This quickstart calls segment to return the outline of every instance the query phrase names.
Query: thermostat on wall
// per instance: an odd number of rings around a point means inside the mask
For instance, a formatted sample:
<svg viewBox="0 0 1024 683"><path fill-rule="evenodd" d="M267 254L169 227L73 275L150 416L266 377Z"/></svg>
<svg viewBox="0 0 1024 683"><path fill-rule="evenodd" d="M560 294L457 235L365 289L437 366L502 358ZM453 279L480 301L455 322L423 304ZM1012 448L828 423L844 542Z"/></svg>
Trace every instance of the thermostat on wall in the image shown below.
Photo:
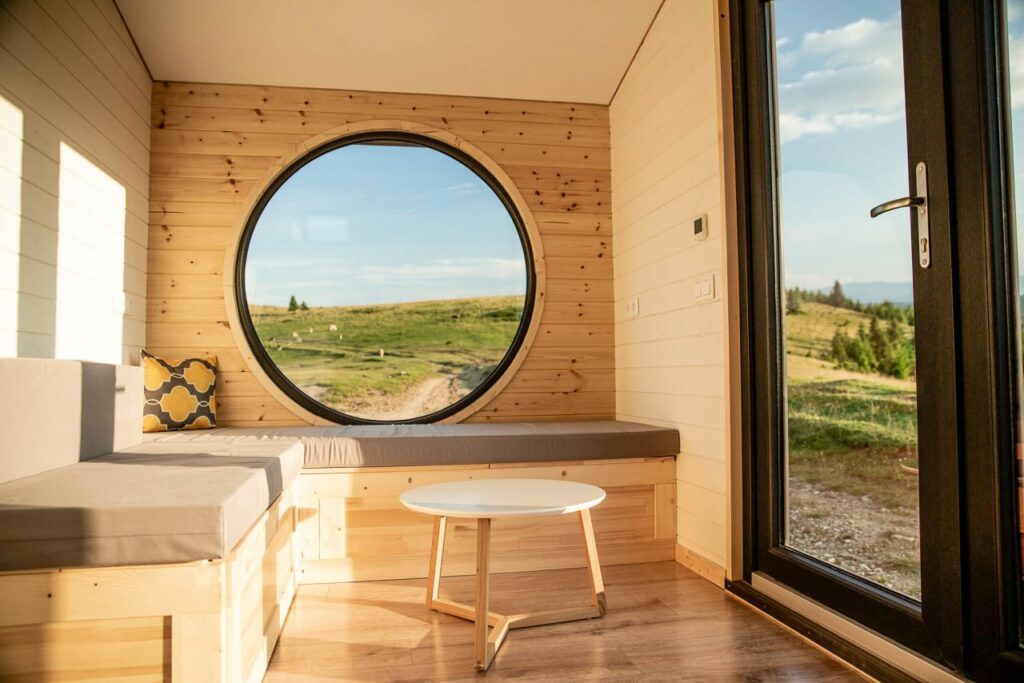
<svg viewBox="0 0 1024 683"><path fill-rule="evenodd" d="M708 235L708 223L707 214L701 214L693 220L693 237L694 241L700 241L706 239Z"/></svg>

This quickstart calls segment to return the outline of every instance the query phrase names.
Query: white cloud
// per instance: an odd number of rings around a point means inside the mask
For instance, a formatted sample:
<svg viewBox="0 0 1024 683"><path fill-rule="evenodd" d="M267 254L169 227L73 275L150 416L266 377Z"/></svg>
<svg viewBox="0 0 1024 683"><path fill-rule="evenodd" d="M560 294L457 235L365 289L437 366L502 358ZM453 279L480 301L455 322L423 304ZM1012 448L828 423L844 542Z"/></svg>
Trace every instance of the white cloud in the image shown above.
<svg viewBox="0 0 1024 683"><path fill-rule="evenodd" d="M400 263L392 265L343 263L325 259L252 259L247 262L247 296L251 302L264 303L280 302L292 293L314 305L352 305L514 293L525 290L525 268L522 260L491 257L471 258L434 259L418 263Z"/></svg>
<svg viewBox="0 0 1024 683"><path fill-rule="evenodd" d="M778 87L780 135L784 143L806 135L834 133L846 129L868 128L898 120L904 113L902 50L900 16L896 15L885 21L865 18L837 28L805 33L796 47L779 55L778 60L781 69L801 71L795 81L780 83Z"/></svg>
<svg viewBox="0 0 1024 683"><path fill-rule="evenodd" d="M1009 35L1008 53L1010 86L1011 105L1014 109L1024 106L1024 39L1019 35Z"/></svg>
<svg viewBox="0 0 1024 683"><path fill-rule="evenodd" d="M1009 0L1007 3L1007 18L1008 22L1012 23L1020 19L1024 14L1024 2L1021 0Z"/></svg>
<svg viewBox="0 0 1024 683"><path fill-rule="evenodd" d="M292 242L348 242L350 233L348 217L332 214L326 214L322 215L313 214L302 216L292 222L290 228Z"/></svg>
<svg viewBox="0 0 1024 683"><path fill-rule="evenodd" d="M456 184L445 187L445 191L462 194L468 194L477 192L483 187L483 183L477 180L465 182Z"/></svg>
<svg viewBox="0 0 1024 683"><path fill-rule="evenodd" d="M361 269L363 276L370 281L377 279L394 281L396 278L428 280L432 278L501 278L521 276L524 271L523 260L492 258L461 258L459 259L439 259L424 263L408 263L395 266L367 266Z"/></svg>
<svg viewBox="0 0 1024 683"><path fill-rule="evenodd" d="M346 273L352 272L351 262L329 257L317 258L289 257L278 257L249 257L246 261L247 270L261 271L268 270L298 270L306 272L312 269L325 269L331 272Z"/></svg>
<svg viewBox="0 0 1024 683"><path fill-rule="evenodd" d="M899 15L884 21L866 17L841 27L819 31L808 32L801 38L800 50L805 54L824 56L828 65L834 66L871 61L880 56L889 56L899 50L901 44Z"/></svg>

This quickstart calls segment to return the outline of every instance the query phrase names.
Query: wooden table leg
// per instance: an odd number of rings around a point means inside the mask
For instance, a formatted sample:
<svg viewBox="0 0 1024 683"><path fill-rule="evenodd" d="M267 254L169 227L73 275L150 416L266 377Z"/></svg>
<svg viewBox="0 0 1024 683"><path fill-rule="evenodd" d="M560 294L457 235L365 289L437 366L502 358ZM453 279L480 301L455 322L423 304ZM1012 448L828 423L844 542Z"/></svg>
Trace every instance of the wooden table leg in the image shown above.
<svg viewBox="0 0 1024 683"><path fill-rule="evenodd" d="M487 518L477 519L477 583L475 613L475 648L476 670L485 671L491 663L496 647L488 642L489 588L489 553L491 520Z"/></svg>
<svg viewBox="0 0 1024 683"><path fill-rule="evenodd" d="M593 598L593 606L563 608L507 616L489 612L489 559L491 518L477 519L477 565L476 605L471 606L438 597L441 574L447 517L435 516L434 531L428 575L426 602L429 608L464 619L474 620L474 651L475 667L480 672L488 669L510 630L528 627L601 617L607 612L602 574L589 509L578 513Z"/></svg>
<svg viewBox="0 0 1024 683"><path fill-rule="evenodd" d="M434 523L433 537L428 575L426 602L427 608L433 608L433 602L438 598L442 569L447 517L441 516L435 516Z"/></svg>
<svg viewBox="0 0 1024 683"><path fill-rule="evenodd" d="M607 611L603 580L597 549L593 526L589 509L585 509L579 512L580 529L583 541L594 602L599 611L600 615L604 615Z"/></svg>

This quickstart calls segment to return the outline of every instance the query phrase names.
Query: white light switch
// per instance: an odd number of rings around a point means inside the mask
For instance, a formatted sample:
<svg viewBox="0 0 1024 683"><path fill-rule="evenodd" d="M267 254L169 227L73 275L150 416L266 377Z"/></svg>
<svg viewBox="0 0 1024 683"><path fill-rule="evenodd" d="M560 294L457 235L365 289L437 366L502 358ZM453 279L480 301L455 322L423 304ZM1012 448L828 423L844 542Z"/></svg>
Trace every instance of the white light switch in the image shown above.
<svg viewBox="0 0 1024 683"><path fill-rule="evenodd" d="M710 275L695 282L693 286L693 301L706 301L714 299L715 295L715 280L714 275Z"/></svg>
<svg viewBox="0 0 1024 683"><path fill-rule="evenodd" d="M639 316L639 297L633 297L626 300L626 319L637 319Z"/></svg>

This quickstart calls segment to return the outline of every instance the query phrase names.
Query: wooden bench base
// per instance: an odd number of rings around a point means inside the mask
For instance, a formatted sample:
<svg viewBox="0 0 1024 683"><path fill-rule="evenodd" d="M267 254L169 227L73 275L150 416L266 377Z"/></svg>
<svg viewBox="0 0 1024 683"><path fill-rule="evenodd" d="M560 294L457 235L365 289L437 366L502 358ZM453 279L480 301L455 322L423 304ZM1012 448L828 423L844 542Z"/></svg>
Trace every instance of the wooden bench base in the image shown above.
<svg viewBox="0 0 1024 683"><path fill-rule="evenodd" d="M428 608L474 622L475 626L475 664L477 670L486 672L510 630L601 617L607 610L603 581L590 510L586 509L577 513L594 604L586 607L572 607L506 616L489 611L489 592L491 520L486 518L477 520L477 582L476 605L472 607L464 604L439 598L447 525L447 517L435 517L427 585L426 604Z"/></svg>
<svg viewBox="0 0 1024 683"><path fill-rule="evenodd" d="M563 479L597 485L607 492L607 500L594 510L603 563L610 565L673 560L676 538L676 461L670 457L502 464L304 470L299 478L299 519L298 540L302 556L300 583L317 583L422 578L427 574L423 561L431 549L431 518L404 508L398 500L401 493L413 487L454 480L512 478ZM568 516L542 519L502 519L494 521L495 535L491 550L491 570L496 573L583 567L575 520ZM471 519L449 519L445 575L472 575L475 570L476 521Z"/></svg>
<svg viewBox="0 0 1024 683"><path fill-rule="evenodd" d="M602 486L609 495L596 511L603 561L611 564L672 560L675 546L675 461L673 457L499 465L304 471L224 560L171 565L29 571L0 574L0 678L95 680L137 676L188 681L260 681L299 583L427 577L423 562L433 543L429 517L402 509L397 496L412 486L463 478L562 478ZM583 567L575 521L568 517L527 520L499 520L487 562L490 572ZM449 520L445 574L472 574L475 570L477 524L472 520ZM509 625L490 632L494 652L508 629L600 615L591 607L504 617Z"/></svg>
<svg viewBox="0 0 1024 683"><path fill-rule="evenodd" d="M0 679L35 680L148 680L257 682L262 679L295 593L297 550L294 541L296 515L294 484L282 494L225 559L181 564L48 570L0 573Z"/></svg>

